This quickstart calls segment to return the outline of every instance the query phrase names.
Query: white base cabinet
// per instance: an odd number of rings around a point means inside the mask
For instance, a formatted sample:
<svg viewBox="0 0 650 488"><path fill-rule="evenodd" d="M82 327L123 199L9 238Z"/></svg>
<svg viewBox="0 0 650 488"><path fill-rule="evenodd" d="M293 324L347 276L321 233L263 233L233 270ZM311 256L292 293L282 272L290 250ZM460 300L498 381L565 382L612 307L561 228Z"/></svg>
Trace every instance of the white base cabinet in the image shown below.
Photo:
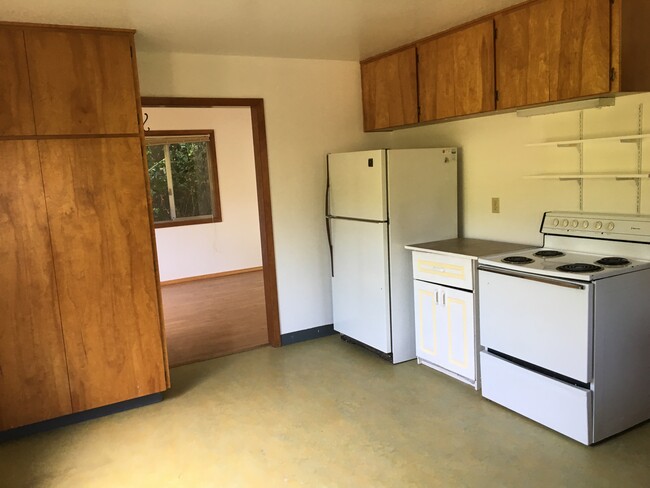
<svg viewBox="0 0 650 488"><path fill-rule="evenodd" d="M442 372L479 389L481 380L478 356L479 333L477 263L479 257L516 251L531 247L526 245L467 238L457 238L447 240L405 246L412 251L412 261L414 284L414 322L417 362Z"/></svg>
<svg viewBox="0 0 650 488"><path fill-rule="evenodd" d="M416 336L416 353L418 362L453 375L457 378L473 385L477 384L476 363L475 305L473 293L426 282L414 280Z"/></svg>

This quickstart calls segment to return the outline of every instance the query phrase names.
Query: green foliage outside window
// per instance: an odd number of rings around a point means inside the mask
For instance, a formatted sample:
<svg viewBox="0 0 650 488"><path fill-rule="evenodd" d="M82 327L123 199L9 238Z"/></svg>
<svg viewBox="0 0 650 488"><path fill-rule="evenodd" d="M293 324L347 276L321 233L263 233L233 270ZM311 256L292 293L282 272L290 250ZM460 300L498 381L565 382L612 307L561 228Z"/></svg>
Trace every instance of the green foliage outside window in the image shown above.
<svg viewBox="0 0 650 488"><path fill-rule="evenodd" d="M147 155L153 206L154 222L163 222L178 219L212 215L212 195L210 183L210 163L207 142L185 142L181 143L147 145ZM168 170L165 159L165 145L169 148L172 186L173 192L169 195Z"/></svg>

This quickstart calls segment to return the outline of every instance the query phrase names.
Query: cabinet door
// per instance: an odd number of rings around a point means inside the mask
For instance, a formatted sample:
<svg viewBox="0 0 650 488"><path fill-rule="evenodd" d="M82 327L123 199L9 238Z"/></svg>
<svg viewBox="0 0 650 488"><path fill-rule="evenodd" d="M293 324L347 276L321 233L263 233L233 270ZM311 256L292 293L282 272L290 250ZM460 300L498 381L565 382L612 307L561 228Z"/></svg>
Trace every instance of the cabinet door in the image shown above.
<svg viewBox="0 0 650 488"><path fill-rule="evenodd" d="M609 92L610 88L609 74L610 62L610 0L542 0L499 15L495 19L497 31L496 49L497 69L497 87L499 94L498 108L503 109L581 97Z"/></svg>
<svg viewBox="0 0 650 488"><path fill-rule="evenodd" d="M0 431L71 413L70 396L52 256L37 143L33 141L0 141L0 152L0 253Z"/></svg>
<svg viewBox="0 0 650 488"><path fill-rule="evenodd" d="M402 126L418 122L417 82L416 69L416 49L412 47L361 65L362 90L364 114L364 127L366 131Z"/></svg>
<svg viewBox="0 0 650 488"><path fill-rule="evenodd" d="M29 76L23 34L22 30L9 28L0 28L0 136L34 135L34 120L29 83Z"/></svg>
<svg viewBox="0 0 650 488"><path fill-rule="evenodd" d="M166 388L161 322L159 311L145 177L139 137L94 139L46 140L39 142L61 310L68 364L72 402L75 412L162 391Z"/></svg>
<svg viewBox="0 0 650 488"><path fill-rule="evenodd" d="M416 280L414 284L415 300L416 344L416 356L428 362L462 376L472 381L476 381L475 366L475 338L473 293L469 292L458 290Z"/></svg>
<svg viewBox="0 0 650 488"><path fill-rule="evenodd" d="M416 329L415 333L416 341L416 353L417 357L435 365L443 366L444 362L444 339L445 319L443 311L439 306L441 289L439 286L416 280L414 281L415 305L415 319Z"/></svg>
<svg viewBox="0 0 650 488"><path fill-rule="evenodd" d="M445 340L444 349L444 362L443 367L473 381L476 379L475 368L475 338L473 293L465 291L443 287L441 294L441 308L444 314L445 330L443 334Z"/></svg>
<svg viewBox="0 0 650 488"><path fill-rule="evenodd" d="M122 34L79 31L39 30L25 30L25 36L37 135L70 134L133 134L138 132L136 93L131 53L131 36Z"/></svg>
<svg viewBox="0 0 650 488"><path fill-rule="evenodd" d="M418 88L421 114L420 121L428 121L495 110L494 63L494 43L493 22L491 19L431 40L418 45Z"/></svg>

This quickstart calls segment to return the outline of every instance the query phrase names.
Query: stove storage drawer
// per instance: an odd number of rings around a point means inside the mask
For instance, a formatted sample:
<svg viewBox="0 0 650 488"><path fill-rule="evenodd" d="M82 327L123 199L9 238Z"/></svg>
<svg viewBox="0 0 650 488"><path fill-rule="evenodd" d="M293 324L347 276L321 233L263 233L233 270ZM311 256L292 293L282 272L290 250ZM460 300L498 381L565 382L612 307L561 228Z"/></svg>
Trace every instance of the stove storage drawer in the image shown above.
<svg viewBox="0 0 650 488"><path fill-rule="evenodd" d="M589 283L578 283L546 278L541 281L534 275L517 276L479 269L480 295L479 306L480 340L482 346L583 383L592 383L593 285Z"/></svg>
<svg viewBox="0 0 650 488"><path fill-rule="evenodd" d="M582 443L587 445L593 443L592 430L592 392L531 371L483 351L480 354L482 396Z"/></svg>
<svg viewBox="0 0 650 488"><path fill-rule="evenodd" d="M444 254L421 252L416 252L413 252L413 271L414 279L427 282L440 284L468 290L473 290L473 264L474 260L470 258L452 256Z"/></svg>

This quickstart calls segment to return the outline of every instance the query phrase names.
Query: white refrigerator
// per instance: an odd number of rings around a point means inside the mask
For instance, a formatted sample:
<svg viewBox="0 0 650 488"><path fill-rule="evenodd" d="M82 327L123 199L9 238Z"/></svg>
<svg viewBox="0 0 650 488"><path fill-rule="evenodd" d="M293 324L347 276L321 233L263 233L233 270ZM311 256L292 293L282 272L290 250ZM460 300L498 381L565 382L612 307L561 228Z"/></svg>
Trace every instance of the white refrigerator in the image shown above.
<svg viewBox="0 0 650 488"><path fill-rule="evenodd" d="M415 358L415 336L412 269L410 252L405 249L405 245L453 238L457 236L457 148L452 148L380 150L329 154L327 160L328 177L326 211L327 230L332 261L333 326L341 335L366 346L397 363Z"/></svg>

